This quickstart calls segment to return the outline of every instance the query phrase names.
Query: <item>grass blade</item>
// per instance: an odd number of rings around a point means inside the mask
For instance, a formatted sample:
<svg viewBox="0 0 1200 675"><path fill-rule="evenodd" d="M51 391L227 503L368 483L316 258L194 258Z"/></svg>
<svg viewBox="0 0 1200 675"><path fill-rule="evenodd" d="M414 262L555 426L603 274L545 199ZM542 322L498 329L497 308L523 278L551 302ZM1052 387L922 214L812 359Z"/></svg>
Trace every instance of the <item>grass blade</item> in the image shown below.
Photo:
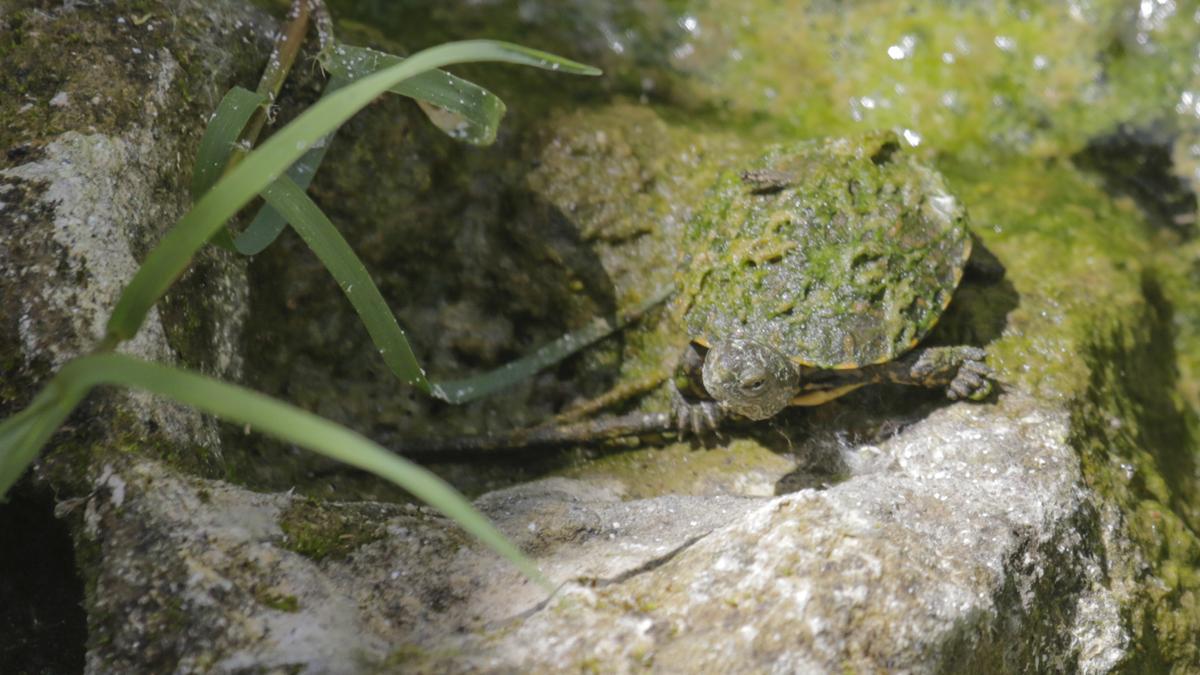
<svg viewBox="0 0 1200 675"><path fill-rule="evenodd" d="M24 472L54 433L62 424L82 398L83 394L77 394L72 391L59 391L55 389L56 380L52 380L28 408L12 416L0 423L0 501Z"/></svg>
<svg viewBox="0 0 1200 675"><path fill-rule="evenodd" d="M440 70L431 70L412 77L390 88L391 92L409 97L436 107L431 109L427 106L421 106L432 123L452 138L477 145L489 145L494 142L501 121L506 111L506 106L500 98L480 86ZM338 43L320 55L322 66L331 73L349 80L356 80L404 61L401 57L367 48Z"/></svg>
<svg viewBox="0 0 1200 675"><path fill-rule="evenodd" d="M568 333L541 347L529 354L489 372L459 380L433 383L431 393L434 397L455 404L461 404L485 397L525 379L542 369L550 366L616 332L665 300L674 290L674 286L667 286L641 305L631 311L616 317L597 317L584 327Z"/></svg>
<svg viewBox="0 0 1200 675"><path fill-rule="evenodd" d="M199 199L220 177L229 165L236 152L246 153L250 148L240 139L248 123L266 102L266 97L239 87L234 87L227 92L208 123L193 165L191 188L192 201ZM235 250L233 238L227 229L219 229L212 238L212 243L228 250Z"/></svg>
<svg viewBox="0 0 1200 675"><path fill-rule="evenodd" d="M234 241L235 250L244 255L254 255L262 251L274 241L287 225L287 220L269 204L262 206L251 223ZM300 189L306 190L317 172L336 133L332 132L320 140L297 161L290 166L286 174ZM328 81L321 97L328 96L348 83L345 79L335 75Z"/></svg>
<svg viewBox="0 0 1200 675"><path fill-rule="evenodd" d="M403 331L366 269L349 245L325 215L300 187L285 177L274 182L263 194L269 204L286 219L314 252L337 282L355 309L384 360L394 374L409 385L416 386L426 393L431 393L431 386L419 364Z"/></svg>
<svg viewBox="0 0 1200 675"><path fill-rule="evenodd" d="M253 151L235 168L219 180L176 224L150 253L121 296L108 323L105 345L130 339L141 326L148 311L186 268L195 252L239 209L277 178L319 139L332 131L381 93L420 72L455 63L478 61L495 61L522 64L570 73L596 75L599 70L542 52L506 43L479 40L444 44L417 53L397 65L358 80L329 97L319 101Z"/></svg>
<svg viewBox="0 0 1200 675"><path fill-rule="evenodd" d="M193 168L191 187L192 200L197 200L217 182L228 163L231 156L238 147L238 140L244 128L257 109L266 103L266 97L240 87L234 87L226 93L209 122L199 146Z"/></svg>
<svg viewBox="0 0 1200 675"><path fill-rule="evenodd" d="M198 374L112 353L82 357L66 364L28 409L0 423L0 494L7 490L80 400L96 385L111 384L141 389L212 414L224 420L252 428L387 479L457 522L462 528L514 563L524 574L550 591L551 587L538 569L459 493L433 473L394 454L357 433L311 413L259 393Z"/></svg>
<svg viewBox="0 0 1200 675"><path fill-rule="evenodd" d="M426 373L421 368L403 330L362 263L328 218L303 190L286 178L280 178L262 193L269 204L282 214L318 257L351 302L388 367L402 381L446 402L460 404L476 400L508 387L614 333L666 299L674 290L673 285L665 288L638 307L617 317L597 318L582 328L571 332L545 345L528 355L481 375L443 383L428 381Z"/></svg>

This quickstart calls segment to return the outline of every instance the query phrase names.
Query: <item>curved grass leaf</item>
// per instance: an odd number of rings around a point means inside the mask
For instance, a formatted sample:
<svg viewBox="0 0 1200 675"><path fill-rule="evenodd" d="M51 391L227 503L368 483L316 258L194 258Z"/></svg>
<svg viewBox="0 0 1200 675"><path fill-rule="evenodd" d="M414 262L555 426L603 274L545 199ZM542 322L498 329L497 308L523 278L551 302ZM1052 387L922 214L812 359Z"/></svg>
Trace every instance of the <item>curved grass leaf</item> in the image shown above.
<svg viewBox="0 0 1200 675"><path fill-rule="evenodd" d="M235 86L226 93L208 124L199 146L193 168L190 193L193 200L197 200L215 184L222 174L237 146L238 141L244 128L257 109L266 103L266 96Z"/></svg>
<svg viewBox="0 0 1200 675"><path fill-rule="evenodd" d="M390 88L391 92L410 97L417 100L432 123L452 138L477 145L489 145L494 142L499 125L506 111L506 107L502 100L484 88L440 70L431 70L412 77ZM378 71L402 63L405 58L367 48L338 43L320 54L321 65L328 71L347 80L356 80Z"/></svg>
<svg viewBox="0 0 1200 675"><path fill-rule="evenodd" d="M280 179L262 193L268 200L251 223L233 242L233 249L250 256L266 248L290 221L338 282L359 315L390 370L402 380L438 398L456 404L478 399L505 388L611 334L627 322L599 319L580 330L572 332L521 359L483 375L441 384L428 383L402 330L366 270L334 226L304 192L320 164L333 134L324 136L286 171L289 180ZM225 95L204 136L193 176L193 197L201 195L213 185L236 149L237 140L256 109L266 98L237 86ZM490 129L489 143L504 112L503 103L489 92L466 81L439 71L428 71L392 87L391 91L441 105L447 110L459 110L471 118L474 130ZM403 59L369 49L340 45L325 53L333 75L322 96L332 94L353 79L359 79L382 68L398 65Z"/></svg>
<svg viewBox="0 0 1200 675"><path fill-rule="evenodd" d="M426 393L431 393L431 386L420 367L404 333L366 269L349 245L325 215L303 190L288 178L284 177L277 180L262 193L267 202L288 222L314 252L337 282L355 309L384 360L394 374L409 385L416 386Z"/></svg>
<svg viewBox="0 0 1200 675"><path fill-rule="evenodd" d="M430 395L453 404L461 404L487 396L508 387L612 334L660 303L673 292L674 286L668 286L634 309L617 317L596 318L586 326L566 334L530 354L484 374L448 382L429 382L420 366L403 330L363 264L329 219L303 190L286 178L280 178L262 193L267 202L286 219L314 252L337 282L358 314L388 367L398 378Z"/></svg>
<svg viewBox="0 0 1200 675"><path fill-rule="evenodd" d="M245 255L254 255L262 251L274 241L287 225L287 220L269 204L262 206L251 223L234 239L234 247L238 253ZM297 161L288 168L286 176L302 190L307 189L324 159L335 132L331 132L320 140ZM335 75L326 84L322 97L329 96L348 83L346 79Z"/></svg>
<svg viewBox="0 0 1200 675"><path fill-rule="evenodd" d="M266 102L266 96L235 86L223 98L207 127L199 148L193 170L191 193L194 200L200 197L217 181L233 155L239 148L239 138L257 108ZM227 235L213 241L244 255L253 255L262 251L274 241L288 223L269 205L263 205L247 228L234 238ZM320 165L333 136L332 132L320 140L286 171L286 175L303 190L307 188ZM332 77L322 95L328 95L346 84L345 78Z"/></svg>
<svg viewBox="0 0 1200 675"><path fill-rule="evenodd" d="M212 414L226 421L248 426L278 438L383 477L446 515L487 545L514 563L524 574L550 591L551 587L536 567L463 497L436 475L390 452L361 435L311 413L259 393L198 374L117 354L99 354L80 358L66 364L29 407L0 424L0 495L7 490L80 400L95 386L109 384L141 389Z"/></svg>
<svg viewBox="0 0 1200 675"><path fill-rule="evenodd" d="M279 212L268 203L261 207L249 225L233 239L233 248L240 254L249 256L258 254L274 242L289 223ZM316 170L323 160L331 138L327 136L324 140L313 147L288 169L284 175L302 190L306 190Z"/></svg>
<svg viewBox="0 0 1200 675"><path fill-rule="evenodd" d="M219 179L236 151L246 152L249 148L240 146L239 140L249 120L266 102L266 96L235 86L227 92L210 120L200 144L193 167L191 189L193 202L206 192ZM228 250L236 250L232 235L225 229L220 229L211 239L212 243Z"/></svg>
<svg viewBox="0 0 1200 675"><path fill-rule="evenodd" d="M108 323L105 344L109 345L131 338L141 326L147 313L187 266L195 252L239 209L277 178L319 139L332 131L381 93L410 77L430 69L461 62L480 61L510 62L576 74L599 75L596 69L546 53L507 43L477 40L444 44L417 53L399 64L360 79L327 98L322 99L276 133L222 178L185 214L150 253L121 296Z"/></svg>
<svg viewBox="0 0 1200 675"><path fill-rule="evenodd" d="M30 406L0 423L0 501L33 460L41 449L66 419L82 397L74 397L63 392L52 392L49 387L42 391Z"/></svg>

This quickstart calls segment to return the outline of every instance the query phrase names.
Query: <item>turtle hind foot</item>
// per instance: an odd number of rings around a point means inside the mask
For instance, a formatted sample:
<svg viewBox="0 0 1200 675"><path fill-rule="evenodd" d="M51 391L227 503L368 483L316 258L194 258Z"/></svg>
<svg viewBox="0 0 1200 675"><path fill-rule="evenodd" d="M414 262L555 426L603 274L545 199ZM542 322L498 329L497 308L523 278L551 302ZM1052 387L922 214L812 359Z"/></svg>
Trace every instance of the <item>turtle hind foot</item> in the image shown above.
<svg viewBox="0 0 1200 675"><path fill-rule="evenodd" d="M947 397L952 400L966 400L979 401L988 397L993 389L993 373L985 363L986 353L982 348L967 346L956 347L934 347L923 350L909 371L909 375L914 379L913 384L921 384L932 387L945 387Z"/></svg>

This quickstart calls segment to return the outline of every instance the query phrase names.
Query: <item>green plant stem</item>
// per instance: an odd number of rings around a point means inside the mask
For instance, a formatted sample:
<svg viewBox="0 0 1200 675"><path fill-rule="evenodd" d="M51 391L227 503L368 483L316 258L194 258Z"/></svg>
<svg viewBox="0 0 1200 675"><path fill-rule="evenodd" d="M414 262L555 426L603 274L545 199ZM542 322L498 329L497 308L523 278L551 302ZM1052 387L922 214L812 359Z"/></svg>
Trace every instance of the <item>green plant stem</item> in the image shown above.
<svg viewBox="0 0 1200 675"><path fill-rule="evenodd" d="M269 110L276 100L289 74L301 47L309 25L310 7L314 4L320 4L320 0L294 0L288 12L288 19L275 42L273 51L265 67L256 92L266 97L266 105L258 109L247 124L239 140L242 147L250 148L254 146L269 117ZM225 171L232 170L243 155L234 152Z"/></svg>

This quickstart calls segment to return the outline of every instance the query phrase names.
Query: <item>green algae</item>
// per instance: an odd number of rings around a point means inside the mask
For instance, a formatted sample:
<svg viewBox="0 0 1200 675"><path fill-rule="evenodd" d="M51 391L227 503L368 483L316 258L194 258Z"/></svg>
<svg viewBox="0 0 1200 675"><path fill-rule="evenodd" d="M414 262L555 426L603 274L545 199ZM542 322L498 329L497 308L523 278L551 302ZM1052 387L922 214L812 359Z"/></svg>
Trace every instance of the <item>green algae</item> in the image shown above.
<svg viewBox="0 0 1200 675"><path fill-rule="evenodd" d="M682 245L691 262L681 271L679 285L689 335L718 343L739 333L773 346L799 362L828 369L894 360L926 335L939 318L961 276L970 246L965 214L938 174L909 159L892 134L873 134L857 139L808 142L773 148L748 171L726 173L688 226ZM743 177L764 173L783 183L765 192Z"/></svg>
<svg viewBox="0 0 1200 675"><path fill-rule="evenodd" d="M965 206L984 245L998 257L1008 272L994 287L966 284L932 340L984 343L1002 386L1064 402L1072 414L1072 438L1089 485L1128 515L1121 526L1139 549L1131 558L1113 552L1113 583L1166 590L1132 595L1123 611L1136 633L1138 648L1122 668L1138 673L1200 662L1193 640L1200 628L1196 607L1198 503L1196 412L1199 347L1196 244L1164 233L1144 206L1118 193L1076 156L1094 137L1126 124L1146 124L1173 116L1198 30L1188 11L1152 27L1112 4L1089 5L1077 19L1066 6L1038 8L1004 3L949 7L935 3L910 3L906 12L879 12L879 2L846 6L818 5L803 15L786 8L756 7L744 23L728 3L712 2L693 12L704 38L694 40L697 61L711 66L714 50L737 50L739 56L709 70L681 68L692 93L672 103L695 106L697 100L720 101L689 119L658 106L662 118L704 137L715 117L753 136L846 134L877 127L896 127L940 168ZM648 480L646 472L669 475L683 464L669 449L655 462L636 452L597 460L576 475L607 475L643 489L690 490L689 481Z"/></svg>
<svg viewBox="0 0 1200 675"><path fill-rule="evenodd" d="M1127 533L1140 546L1151 571L1130 568L1121 570L1148 592L1126 608L1141 643L1150 646L1136 654L1130 668L1149 668L1158 663L1195 663L1200 657L1193 640L1200 616L1195 612L1200 554L1200 484L1196 470L1197 413L1186 405L1176 362L1175 310L1168 298L1180 296L1179 261L1155 248L1156 234L1132 201L1107 197L1099 176L1083 174L1068 162L1023 162L1008 168L986 167L987 180L970 181L971 169L954 170L972 216L992 226L983 238L1005 263L1021 304L1008 315L1004 335L988 349L1002 380L1066 402L1072 414L1072 444L1078 449L1087 483L1128 514Z"/></svg>
<svg viewBox="0 0 1200 675"><path fill-rule="evenodd" d="M265 589L261 589L256 592L255 598L259 603L278 611L289 613L297 613L300 609L300 604L298 598L293 595L285 594Z"/></svg>
<svg viewBox="0 0 1200 675"><path fill-rule="evenodd" d="M718 448L695 448L689 443L672 443L646 451L611 453L564 471L563 476L592 480L617 482L623 487L625 497L631 499L651 498L665 494L736 494L760 496L770 495L775 478L792 470L795 463L776 453L765 444L752 439L736 439ZM752 479L755 474L761 477L756 481Z"/></svg>
<svg viewBox="0 0 1200 675"><path fill-rule="evenodd" d="M180 12L171 17L173 30L161 30L161 6L156 2L140 1L83 12L41 12L30 3L19 2L0 17L6 38L0 45L0 89L7 93L0 102L0 114L7 122L0 131L0 146L10 151L0 157L0 169L25 161L44 141L68 130L90 129L99 133L117 133L144 121L148 71L152 79L168 57L181 66L172 83L181 106L159 112L185 120L204 109L206 101L195 100L220 94L209 80L189 66L206 58L218 46L210 34L214 20L200 12ZM260 44L248 41L233 45L221 44L230 63L240 63L241 75L252 75L256 57L265 57ZM174 182L171 176L163 176L166 183ZM185 32L191 40L177 39ZM146 19L139 23L132 19L139 16Z"/></svg>
<svg viewBox="0 0 1200 675"><path fill-rule="evenodd" d="M1149 25L1122 3L1108 2L1043 5L1004 1L958 4L928 1L841 3L815 2L802 10L785 3L740 3L718 0L689 4L693 30L678 37L677 44L689 46L675 64L710 98L720 100L722 114L752 126L762 124L788 136L839 135L878 128L901 128L944 152L1049 156L1074 152L1093 135L1109 130L1115 120L1145 123L1158 117L1189 80L1187 40L1195 38L1195 27L1186 8Z"/></svg>

